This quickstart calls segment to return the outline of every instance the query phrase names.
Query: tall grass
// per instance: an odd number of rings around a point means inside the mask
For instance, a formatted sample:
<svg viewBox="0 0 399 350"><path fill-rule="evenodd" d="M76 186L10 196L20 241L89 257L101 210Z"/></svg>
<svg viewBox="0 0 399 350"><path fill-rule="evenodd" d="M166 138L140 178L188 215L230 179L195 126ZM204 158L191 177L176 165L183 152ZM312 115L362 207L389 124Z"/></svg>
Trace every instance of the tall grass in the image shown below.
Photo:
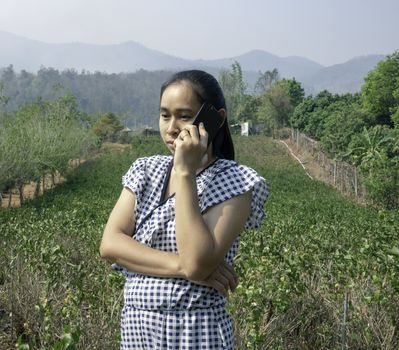
<svg viewBox="0 0 399 350"><path fill-rule="evenodd" d="M310 180L279 144L263 137L235 137L238 161L254 168L268 180L272 192L266 206L267 218L259 231L244 231L236 263L241 282L237 290L230 297L228 307L235 321L237 349L340 349L344 348L395 349L399 347L399 278L399 213L360 207L324 184ZM83 164L69 175L66 182L38 199L25 203L20 209L5 209L0 211L1 248L0 253L0 309L13 316L0 318L3 331L0 338L0 349L12 348L18 341L20 348L45 349L117 349L119 341L119 315L121 306L123 279L99 257L98 248L105 222L121 190L120 178L136 157L166 152L157 138L135 139L131 150L115 151Z"/></svg>
<svg viewBox="0 0 399 350"><path fill-rule="evenodd" d="M260 230L243 233L237 265L242 276L239 290L231 297L230 310L235 314L238 349L346 349L396 349L399 345L399 211L380 211L370 208L362 207L342 196L332 188L320 182L309 179L298 164L293 162L277 143L259 137L248 140L240 138L236 139L239 161L254 167L267 178L271 186L271 193L266 209L268 216Z"/></svg>

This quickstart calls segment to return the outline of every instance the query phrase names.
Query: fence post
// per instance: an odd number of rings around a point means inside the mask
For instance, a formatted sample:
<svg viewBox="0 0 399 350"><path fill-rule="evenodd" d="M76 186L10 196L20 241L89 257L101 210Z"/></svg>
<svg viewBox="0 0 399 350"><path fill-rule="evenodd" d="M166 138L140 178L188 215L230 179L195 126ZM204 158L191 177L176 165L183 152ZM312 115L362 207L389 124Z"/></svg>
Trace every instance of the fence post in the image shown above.
<svg viewBox="0 0 399 350"><path fill-rule="evenodd" d="M300 133L299 135L299 130L297 130L296 137L297 149L299 149L299 139Z"/></svg>
<svg viewBox="0 0 399 350"><path fill-rule="evenodd" d="M342 192L348 193L352 193L352 186L354 186L354 192L357 198L365 198L366 190L360 178L359 180L357 173L357 168L351 164L335 160L330 160L329 156L320 150L319 143L303 134L298 129L291 129L292 141L296 142L297 150L301 149L311 153L318 165L327 173L328 178L325 179L327 183L332 184L336 188ZM353 174L348 170L354 167L354 180L353 178ZM331 170L333 170L333 176L331 176Z"/></svg>
<svg viewBox="0 0 399 350"><path fill-rule="evenodd" d="M348 306L348 293L346 290L344 296L343 311L343 315L341 329L341 348L342 350L346 350L348 349L347 338L347 327L346 322L347 318Z"/></svg>
<svg viewBox="0 0 399 350"><path fill-rule="evenodd" d="M336 185L336 178L337 164L335 159L334 161L334 165L333 176L333 181L335 187Z"/></svg>
<svg viewBox="0 0 399 350"><path fill-rule="evenodd" d="M358 168L354 167L354 177L355 193L356 197L358 197L358 191L357 176L357 169Z"/></svg>

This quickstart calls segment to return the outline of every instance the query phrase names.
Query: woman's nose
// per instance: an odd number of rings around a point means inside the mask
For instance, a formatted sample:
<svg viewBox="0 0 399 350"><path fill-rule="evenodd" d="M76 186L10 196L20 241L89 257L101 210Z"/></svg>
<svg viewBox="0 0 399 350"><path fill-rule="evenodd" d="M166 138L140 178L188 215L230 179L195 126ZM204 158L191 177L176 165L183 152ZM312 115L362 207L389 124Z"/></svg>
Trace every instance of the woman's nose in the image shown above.
<svg viewBox="0 0 399 350"><path fill-rule="evenodd" d="M174 134L178 134L180 131L178 123L179 122L175 119L177 118L171 118L167 129L167 133L172 135Z"/></svg>

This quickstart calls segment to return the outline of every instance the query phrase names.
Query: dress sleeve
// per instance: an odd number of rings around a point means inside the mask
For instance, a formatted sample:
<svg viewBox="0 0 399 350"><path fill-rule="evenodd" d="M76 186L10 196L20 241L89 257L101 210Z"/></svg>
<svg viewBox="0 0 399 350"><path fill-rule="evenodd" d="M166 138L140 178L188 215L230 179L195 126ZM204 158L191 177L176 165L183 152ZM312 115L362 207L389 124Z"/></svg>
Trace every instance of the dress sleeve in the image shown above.
<svg viewBox="0 0 399 350"><path fill-rule="evenodd" d="M200 207L202 212L204 212L211 207L239 195L252 190L251 212L245 225L245 229L254 229L259 227L265 217L264 207L269 191L268 186L264 178L257 174L257 172L249 167L236 165L218 174L217 174L210 185L201 197L200 200Z"/></svg>
<svg viewBox="0 0 399 350"><path fill-rule="evenodd" d="M136 218L140 211L142 200L143 192L145 187L146 181L146 158L138 158L131 166L125 175L122 176L122 185L131 190L135 194L136 200L134 214ZM125 268L115 263L114 262L111 266L114 271L122 273L127 278L131 273Z"/></svg>
<svg viewBox="0 0 399 350"><path fill-rule="evenodd" d="M135 211L135 215L139 211L142 197L146 183L146 158L139 158L135 160L127 172L122 178L122 185L131 190L135 194L136 200Z"/></svg>

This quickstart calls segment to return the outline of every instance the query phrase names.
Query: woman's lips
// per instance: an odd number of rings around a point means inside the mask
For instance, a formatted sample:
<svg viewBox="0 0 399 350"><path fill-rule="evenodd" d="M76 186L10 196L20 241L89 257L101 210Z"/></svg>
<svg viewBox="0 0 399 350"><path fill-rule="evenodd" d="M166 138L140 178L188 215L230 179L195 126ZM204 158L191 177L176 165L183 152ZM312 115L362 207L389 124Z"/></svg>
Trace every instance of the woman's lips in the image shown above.
<svg viewBox="0 0 399 350"><path fill-rule="evenodd" d="M165 143L167 144L169 148L174 149L175 145L174 144L174 140L170 140Z"/></svg>

